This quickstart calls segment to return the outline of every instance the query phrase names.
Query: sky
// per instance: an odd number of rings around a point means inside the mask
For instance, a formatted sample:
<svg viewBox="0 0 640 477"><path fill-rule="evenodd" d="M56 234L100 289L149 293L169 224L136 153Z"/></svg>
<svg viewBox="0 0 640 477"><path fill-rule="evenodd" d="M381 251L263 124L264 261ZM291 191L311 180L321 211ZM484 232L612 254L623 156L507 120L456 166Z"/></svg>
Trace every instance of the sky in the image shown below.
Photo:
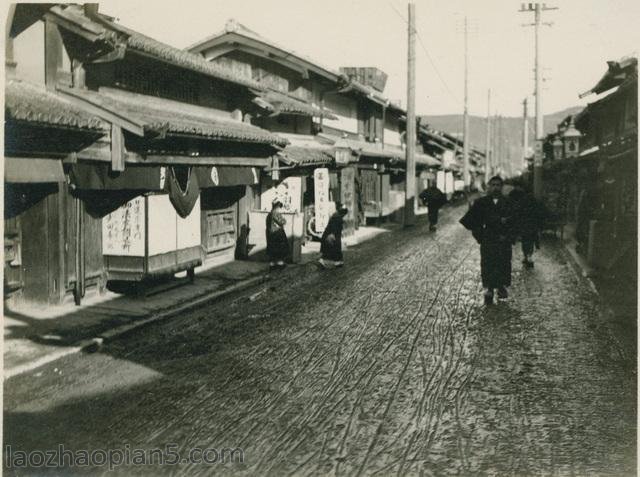
<svg viewBox="0 0 640 477"><path fill-rule="evenodd" d="M223 29L227 19L233 18L261 35L333 69L343 66L376 66L389 75L384 95L406 106L407 64L407 2L402 0L188 0L174 1L108 0L100 3L100 11L116 17L124 25L175 47L184 48ZM534 75L534 28L521 25L533 22L533 13L519 13L520 2L501 0L416 0L416 110L418 114L454 114L463 112L464 84L464 17L468 22L469 114L487 116L487 91L491 88L491 112L511 116L521 116L524 97L533 105ZM546 4L559 8L543 13L543 20L554 25L541 27L541 56L546 78L542 95L543 111L550 113L572 106L587 104L588 98L579 101L578 95L590 89L606 71L606 62L637 52L639 42L640 0L567 0Z"/></svg>

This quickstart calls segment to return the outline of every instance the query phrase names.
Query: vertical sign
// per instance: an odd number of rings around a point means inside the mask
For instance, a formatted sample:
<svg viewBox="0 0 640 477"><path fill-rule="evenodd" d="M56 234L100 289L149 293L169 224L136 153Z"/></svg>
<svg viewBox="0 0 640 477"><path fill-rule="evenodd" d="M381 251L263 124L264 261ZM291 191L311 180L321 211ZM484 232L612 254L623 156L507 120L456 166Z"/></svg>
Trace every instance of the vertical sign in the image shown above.
<svg viewBox="0 0 640 477"><path fill-rule="evenodd" d="M540 140L536 140L535 146L534 161L534 166L537 167L541 167L543 162L543 154L542 141Z"/></svg>
<svg viewBox="0 0 640 477"><path fill-rule="evenodd" d="M103 254L108 255L131 256L144 256L144 242L145 232L144 203L145 197L140 196L133 199L106 216L102 221Z"/></svg>
<svg viewBox="0 0 640 477"><path fill-rule="evenodd" d="M318 168L314 170L314 190L315 194L314 198L315 202L315 230L319 233L323 232L329 220L331 211L329 199L329 172L327 168Z"/></svg>
<svg viewBox="0 0 640 477"><path fill-rule="evenodd" d="M444 194L448 192L446 189L445 171L437 171L436 178L436 184L437 188L441 190Z"/></svg>
<svg viewBox="0 0 640 477"><path fill-rule="evenodd" d="M341 170L341 203L348 208L348 213L345 219L346 225L346 233L350 233L354 230L356 211L355 180L355 171L353 167L348 167Z"/></svg>
<svg viewBox="0 0 640 477"><path fill-rule="evenodd" d="M447 193L451 193L454 192L454 180L453 173L451 172L446 172L445 177L446 189Z"/></svg>

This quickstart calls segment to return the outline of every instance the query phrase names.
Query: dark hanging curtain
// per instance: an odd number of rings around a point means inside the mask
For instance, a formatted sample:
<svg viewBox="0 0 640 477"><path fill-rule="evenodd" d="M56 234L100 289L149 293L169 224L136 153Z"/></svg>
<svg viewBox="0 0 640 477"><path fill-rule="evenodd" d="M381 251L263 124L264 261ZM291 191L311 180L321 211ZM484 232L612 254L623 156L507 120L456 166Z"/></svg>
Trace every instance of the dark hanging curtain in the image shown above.
<svg viewBox="0 0 640 477"><path fill-rule="evenodd" d="M191 213L200 194L200 189L197 175L191 166L172 166L167 169L167 174L165 187L169 195L170 200L179 216L185 218Z"/></svg>
<svg viewBox="0 0 640 477"><path fill-rule="evenodd" d="M94 218L102 218L124 205L129 201L136 197L145 193L145 191L139 190L110 190L104 191L80 190L76 190L71 192L73 196L83 201L87 213Z"/></svg>
<svg viewBox="0 0 640 477"><path fill-rule="evenodd" d="M57 192L58 188L58 183L11 183L5 182L4 193L4 218L9 219L19 215L41 201L47 196Z"/></svg>

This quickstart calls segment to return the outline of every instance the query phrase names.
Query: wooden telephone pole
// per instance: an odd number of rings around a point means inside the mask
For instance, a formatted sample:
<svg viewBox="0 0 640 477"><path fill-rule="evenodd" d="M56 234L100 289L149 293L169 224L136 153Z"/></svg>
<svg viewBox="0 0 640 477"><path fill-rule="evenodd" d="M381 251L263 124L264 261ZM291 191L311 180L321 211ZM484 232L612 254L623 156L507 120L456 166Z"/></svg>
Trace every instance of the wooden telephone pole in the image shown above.
<svg viewBox="0 0 640 477"><path fill-rule="evenodd" d="M415 164L416 131L415 108L415 36L416 32L415 27L415 4L409 2L408 7L408 59L407 104L406 156L405 204L403 217L404 226L410 226L415 224L415 197L416 187Z"/></svg>
<svg viewBox="0 0 640 477"><path fill-rule="evenodd" d="M464 73L464 104L463 127L463 177L465 189L469 187L470 183L469 162L469 129L468 106L468 23L466 15L464 21L464 50L465 54L464 59L464 64L465 68Z"/></svg>
<svg viewBox="0 0 640 477"><path fill-rule="evenodd" d="M529 137L528 108L528 101L526 97L523 102L523 146L522 161L521 168L526 170L527 162L528 147L529 140L528 135Z"/></svg>
<svg viewBox="0 0 640 477"><path fill-rule="evenodd" d="M544 138L544 134L542 104L542 76L540 38L540 27L542 23L541 18L543 11L556 10L558 7L547 7L546 4L536 3L530 3L526 4L522 4L520 12L534 12L534 23L525 26L535 26L535 104L536 122L535 135L536 142L534 160L534 169L533 180L534 196L540 200L542 193L542 163L543 155L542 146ZM544 23L550 27L551 23Z"/></svg>
<svg viewBox="0 0 640 477"><path fill-rule="evenodd" d="M485 159L485 184L487 184L492 176L491 141L491 120L490 113L491 93L491 89L488 90L487 105L486 134Z"/></svg>

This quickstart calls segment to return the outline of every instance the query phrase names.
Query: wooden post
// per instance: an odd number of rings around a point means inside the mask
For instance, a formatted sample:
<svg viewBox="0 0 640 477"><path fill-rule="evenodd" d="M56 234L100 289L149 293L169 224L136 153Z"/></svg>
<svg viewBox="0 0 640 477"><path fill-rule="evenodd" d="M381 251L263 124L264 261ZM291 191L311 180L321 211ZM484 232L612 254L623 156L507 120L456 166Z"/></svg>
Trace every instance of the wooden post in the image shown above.
<svg viewBox="0 0 640 477"><path fill-rule="evenodd" d="M45 85L48 90L54 90L58 81L58 72L62 65L62 42L60 34L56 25L49 20L45 20Z"/></svg>
<svg viewBox="0 0 640 477"><path fill-rule="evenodd" d="M15 15L16 3L9 4L5 34L5 66L6 76L9 78L14 77L17 64L14 59L13 37L11 35L11 29Z"/></svg>
<svg viewBox="0 0 640 477"><path fill-rule="evenodd" d="M114 171L124 171L125 167L125 153L124 140L122 128L112 123L111 132L111 169Z"/></svg>
<svg viewBox="0 0 640 477"><path fill-rule="evenodd" d="M83 64L79 60L74 59L72 63L73 65L73 74L72 79L74 88L83 89L86 87L86 76Z"/></svg>
<svg viewBox="0 0 640 477"><path fill-rule="evenodd" d="M406 142L406 170L405 191L404 226L409 226L415 224L415 172L416 121L415 120L415 10L415 4L409 2L408 9L408 71L407 94L407 119Z"/></svg>

